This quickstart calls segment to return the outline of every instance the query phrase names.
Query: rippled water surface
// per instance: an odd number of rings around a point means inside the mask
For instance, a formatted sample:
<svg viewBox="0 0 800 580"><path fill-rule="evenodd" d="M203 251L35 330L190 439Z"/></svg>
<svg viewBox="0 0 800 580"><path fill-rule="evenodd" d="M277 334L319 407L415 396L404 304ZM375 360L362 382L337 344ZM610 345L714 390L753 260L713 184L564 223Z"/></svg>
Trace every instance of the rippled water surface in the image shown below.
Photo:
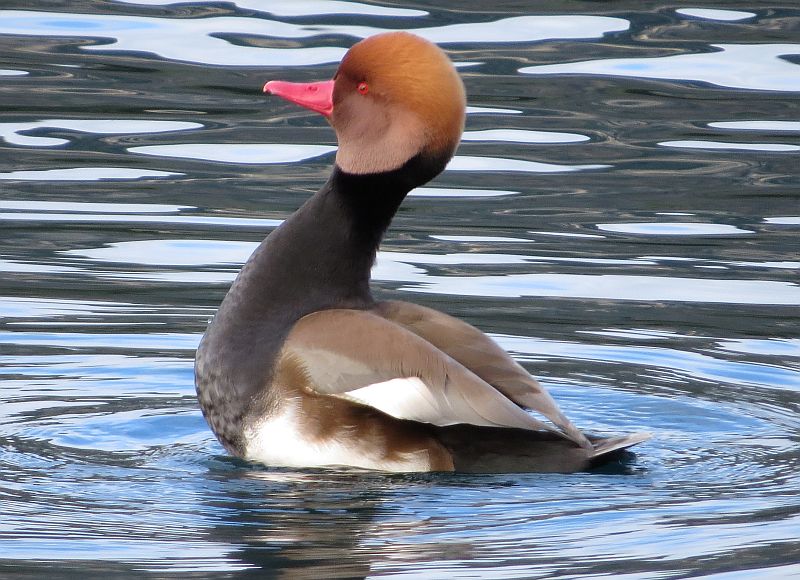
<svg viewBox="0 0 800 580"><path fill-rule="evenodd" d="M340 0L130 1L4 1L0 15L0 577L235 577L594 578L800 578L800 315L800 10L796 3L512 2L357 3ZM577 425L601 435L646 429L656 436L621 463L580 475L404 475L257 468L227 456L207 428L195 400L192 373L194 347L241 264L259 241L322 184L333 160L334 134L320 117L259 93L265 79L326 80L349 45L370 34L399 27L441 43L458 65L470 94L467 133L448 170L427 187L414 191L395 218L374 271L376 293L446 310L489 332L547 385Z"/></svg>

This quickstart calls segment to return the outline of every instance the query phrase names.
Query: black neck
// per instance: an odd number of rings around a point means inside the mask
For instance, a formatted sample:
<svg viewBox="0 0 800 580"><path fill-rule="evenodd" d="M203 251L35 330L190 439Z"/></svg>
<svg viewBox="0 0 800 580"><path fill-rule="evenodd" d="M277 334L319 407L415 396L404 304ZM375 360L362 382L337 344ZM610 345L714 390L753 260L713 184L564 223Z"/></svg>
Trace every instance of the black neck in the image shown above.
<svg viewBox="0 0 800 580"><path fill-rule="evenodd" d="M403 200L410 191L420 183L420 172L426 169L424 160L418 155L410 160L400 168L392 171L374 174L356 174L348 173L336 166L327 185L339 198L350 220L350 232L363 245L361 251L370 252L374 255L383 236Z"/></svg>
<svg viewBox="0 0 800 580"><path fill-rule="evenodd" d="M442 164L418 155L396 170L374 174L351 174L335 166L327 183L276 231L268 237L252 258L248 268L263 272L268 277L258 281L254 290L262 301L271 299L270 306L297 304L298 309L308 312L331 307L364 307L372 303L369 287L370 272L380 243L392 219L406 195L416 186L426 182L441 171Z"/></svg>

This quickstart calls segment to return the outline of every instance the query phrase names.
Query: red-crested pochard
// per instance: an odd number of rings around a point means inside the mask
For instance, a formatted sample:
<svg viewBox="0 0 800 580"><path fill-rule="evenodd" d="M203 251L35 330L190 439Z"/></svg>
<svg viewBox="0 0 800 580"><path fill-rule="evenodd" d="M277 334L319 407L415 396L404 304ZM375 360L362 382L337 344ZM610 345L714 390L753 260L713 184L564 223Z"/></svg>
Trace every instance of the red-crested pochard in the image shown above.
<svg viewBox="0 0 800 580"><path fill-rule="evenodd" d="M196 388L203 413L220 442L232 454L267 465L298 467L346 466L391 471L578 471L648 438L648 434L589 439L565 417L551 397L529 373L481 331L446 314L407 302L375 300L370 290L370 273L381 238L406 194L439 174L454 154L465 123L465 95L462 81L447 56L434 44L408 33L391 31L357 42L345 55L333 80L314 83L267 82L263 90L325 115L336 132L339 145L332 174L324 187L264 240L242 268L201 341L196 358ZM525 409L536 412L549 422L537 419Z"/></svg>

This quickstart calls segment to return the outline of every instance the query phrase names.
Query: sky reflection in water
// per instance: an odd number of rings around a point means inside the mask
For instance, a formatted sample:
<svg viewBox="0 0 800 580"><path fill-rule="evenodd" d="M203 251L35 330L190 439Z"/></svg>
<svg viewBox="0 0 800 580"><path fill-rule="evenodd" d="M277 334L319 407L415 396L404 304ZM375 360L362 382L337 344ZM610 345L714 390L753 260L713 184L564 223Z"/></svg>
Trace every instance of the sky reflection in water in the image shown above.
<svg viewBox="0 0 800 580"><path fill-rule="evenodd" d="M800 44L711 44L712 52L661 57L606 59L561 64L524 67L520 69L519 73L535 75L572 74L609 75L616 77L630 77L656 79L673 79L703 82L724 87L771 91L800 91L800 76L797 65L783 58L787 55L800 55Z"/></svg>
<svg viewBox="0 0 800 580"><path fill-rule="evenodd" d="M467 296L506 297L532 296L624 300L696 302L738 304L800 305L800 285L763 280L738 280L657 276L552 274L529 273L496 275L436 276L423 269L420 265L474 265L521 264L543 262L564 262L565 258L552 258L506 254L470 254L431 255L381 251L372 277L377 280L414 284L401 287L404 291ZM66 251L68 255L85 257L95 261L146 265L177 266L243 263L256 247L256 243L214 242L203 240L151 240L138 242L121 242L102 248ZM139 274L140 279L181 281L183 273L176 271L170 279L167 273L160 269L153 277L147 273ZM654 264L649 259L636 262L577 258L575 262L602 264ZM215 281L233 280L236 270L213 274Z"/></svg>
<svg viewBox="0 0 800 580"><path fill-rule="evenodd" d="M173 60L225 66L303 66L338 62L347 50L339 47L274 48L233 44L217 35L233 34L286 39L301 39L328 34L363 38L387 30L375 27L355 26L298 25L266 19L230 17L167 19L133 16L119 16L19 11L0 11L0 34L45 35L109 38L113 43L93 46L82 46L83 50L122 51L142 51ZM604 33L628 29L629 23L622 19L596 16L520 16L483 23L460 24L438 27L410 29L416 33L437 43L491 42L499 43L533 41L547 39L581 39L601 37Z"/></svg>

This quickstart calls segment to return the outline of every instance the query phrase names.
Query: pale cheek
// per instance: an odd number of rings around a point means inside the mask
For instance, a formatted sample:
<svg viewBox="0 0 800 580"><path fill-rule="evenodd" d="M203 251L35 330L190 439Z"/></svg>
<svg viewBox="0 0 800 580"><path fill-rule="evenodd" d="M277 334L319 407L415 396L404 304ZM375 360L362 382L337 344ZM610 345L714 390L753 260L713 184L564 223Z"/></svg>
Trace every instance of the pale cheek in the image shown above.
<svg viewBox="0 0 800 580"><path fill-rule="evenodd" d="M426 144L426 131L420 120L413 114L398 108L393 109L379 108L373 103L360 109L354 114L346 125L336 126L339 145L337 156L337 163L342 169L351 173L364 174L390 171L398 168L422 150Z"/></svg>

